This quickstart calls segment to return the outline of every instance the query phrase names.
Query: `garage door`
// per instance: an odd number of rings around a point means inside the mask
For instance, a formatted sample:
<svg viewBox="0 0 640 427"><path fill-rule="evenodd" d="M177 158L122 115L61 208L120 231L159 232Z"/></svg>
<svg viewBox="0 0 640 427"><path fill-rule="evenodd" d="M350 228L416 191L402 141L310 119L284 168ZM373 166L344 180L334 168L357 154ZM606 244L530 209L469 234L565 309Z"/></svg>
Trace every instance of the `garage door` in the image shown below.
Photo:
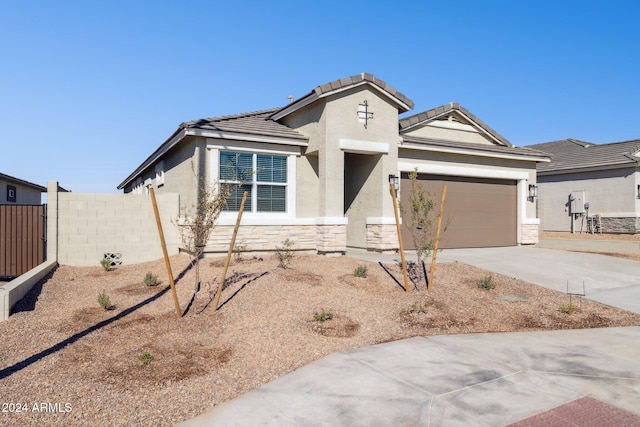
<svg viewBox="0 0 640 427"><path fill-rule="evenodd" d="M517 245L517 190L516 181L512 180L483 179L479 178L451 177L436 175L419 174L418 180L432 196L438 207L441 199L443 185L447 184L447 190L443 222L450 221L447 230L441 234L439 248L457 248L511 246ZM403 222L403 241L405 248L412 250L415 246L407 227L410 220L408 200L411 194L411 183L407 174L403 172L401 182L401 204L407 217ZM437 206L434 216L434 233L437 216Z"/></svg>

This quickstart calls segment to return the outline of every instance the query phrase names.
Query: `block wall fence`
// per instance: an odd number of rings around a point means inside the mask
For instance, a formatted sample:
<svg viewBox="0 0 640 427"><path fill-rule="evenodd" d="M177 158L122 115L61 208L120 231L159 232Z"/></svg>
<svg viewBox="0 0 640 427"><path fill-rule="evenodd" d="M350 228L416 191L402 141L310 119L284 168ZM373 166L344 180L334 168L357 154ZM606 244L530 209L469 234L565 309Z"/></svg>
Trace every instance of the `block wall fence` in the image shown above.
<svg viewBox="0 0 640 427"><path fill-rule="evenodd" d="M150 195L126 194L102 194L59 192L57 183L51 181L48 186L47 253L47 260L57 260L59 264L75 266L97 266L107 253L117 255L123 264L133 264L162 258L163 254ZM161 194L156 197L168 253L172 255L178 253L180 238L177 228L174 224L179 214L179 194Z"/></svg>

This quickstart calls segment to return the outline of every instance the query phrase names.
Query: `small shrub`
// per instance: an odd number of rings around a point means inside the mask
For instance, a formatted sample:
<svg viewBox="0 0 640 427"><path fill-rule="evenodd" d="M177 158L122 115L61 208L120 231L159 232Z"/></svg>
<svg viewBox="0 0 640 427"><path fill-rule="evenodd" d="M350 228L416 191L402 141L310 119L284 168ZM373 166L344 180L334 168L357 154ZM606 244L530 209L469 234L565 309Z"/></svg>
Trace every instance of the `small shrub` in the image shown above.
<svg viewBox="0 0 640 427"><path fill-rule="evenodd" d="M313 316L312 321L317 322L324 322L332 319L334 315L330 312L323 310L319 311L321 312L315 312Z"/></svg>
<svg viewBox="0 0 640 427"><path fill-rule="evenodd" d="M151 363L155 360L154 356L148 351L140 348L140 352L138 356L138 359L142 364L147 365Z"/></svg>
<svg viewBox="0 0 640 427"><path fill-rule="evenodd" d="M276 256L279 262L279 267L286 269L290 263L292 259L294 254L293 247L295 243L289 239L287 239L282 243L282 247L276 246Z"/></svg>
<svg viewBox="0 0 640 427"><path fill-rule="evenodd" d="M366 278L367 276L367 266L365 265L358 265L354 272L354 276L357 277L362 278Z"/></svg>
<svg viewBox="0 0 640 427"><path fill-rule="evenodd" d="M109 296L103 291L99 294L98 298L98 302L101 307L105 310L111 310L114 306L111 304Z"/></svg>
<svg viewBox="0 0 640 427"><path fill-rule="evenodd" d="M561 312L566 314L571 315L578 311L579 311L579 307L571 303L570 304L561 306L560 309Z"/></svg>
<svg viewBox="0 0 640 427"><path fill-rule="evenodd" d="M235 244L233 250L234 261L239 262L243 261L244 257L243 254L247 249L247 245L243 241Z"/></svg>
<svg viewBox="0 0 640 427"><path fill-rule="evenodd" d="M150 272L147 272L143 280L146 286L151 286L149 287L157 286L159 282L158 281L158 277Z"/></svg>
<svg viewBox="0 0 640 427"><path fill-rule="evenodd" d="M103 267L105 271L110 271L111 267L111 260L107 258L103 258L100 262L101 266Z"/></svg>
<svg viewBox="0 0 640 427"><path fill-rule="evenodd" d="M481 279L477 286L482 289L489 290L494 289L495 285L492 280L492 275L487 275L489 276L485 276L482 280Z"/></svg>
<svg viewBox="0 0 640 427"><path fill-rule="evenodd" d="M430 304L427 302L419 303L421 302L416 302L407 309L403 311L403 314L427 314L429 311Z"/></svg>

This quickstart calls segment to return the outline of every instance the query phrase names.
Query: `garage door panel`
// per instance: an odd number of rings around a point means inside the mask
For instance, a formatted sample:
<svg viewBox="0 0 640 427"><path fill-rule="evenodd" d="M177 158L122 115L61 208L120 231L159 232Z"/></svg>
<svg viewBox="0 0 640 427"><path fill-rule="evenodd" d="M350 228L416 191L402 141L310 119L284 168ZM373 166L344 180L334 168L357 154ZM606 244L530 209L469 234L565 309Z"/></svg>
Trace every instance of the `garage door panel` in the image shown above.
<svg viewBox="0 0 640 427"><path fill-rule="evenodd" d="M500 180L459 177L448 177L433 175L419 175L419 181L438 205L441 199L443 185L447 184L447 194L443 219L443 224L448 223L447 231L441 235L440 248L450 248L502 246L511 246L516 244L516 209L517 193L516 182L511 180ZM402 173L401 202L407 215L410 215L408 199L411 194L411 183L407 175ZM407 248L414 248L411 234L407 228L410 217L403 221L403 240Z"/></svg>

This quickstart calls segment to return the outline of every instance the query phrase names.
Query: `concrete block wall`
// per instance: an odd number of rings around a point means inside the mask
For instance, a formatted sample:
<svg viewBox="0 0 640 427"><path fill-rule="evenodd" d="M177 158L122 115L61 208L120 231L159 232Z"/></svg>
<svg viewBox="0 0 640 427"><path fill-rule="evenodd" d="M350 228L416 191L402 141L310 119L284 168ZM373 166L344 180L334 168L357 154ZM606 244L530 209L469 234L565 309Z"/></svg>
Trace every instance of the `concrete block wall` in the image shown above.
<svg viewBox="0 0 640 427"><path fill-rule="evenodd" d="M98 265L105 253L120 253L122 264L132 264L162 258L163 255L150 195L69 193L61 192L57 194L57 257L60 264L79 266ZM178 253L180 241L176 226L172 224L179 216L179 194L163 194L156 197L169 255Z"/></svg>
<svg viewBox="0 0 640 427"><path fill-rule="evenodd" d="M367 250L379 252L394 252L399 249L399 245L396 225L388 224L367 224L366 228L367 236Z"/></svg>

